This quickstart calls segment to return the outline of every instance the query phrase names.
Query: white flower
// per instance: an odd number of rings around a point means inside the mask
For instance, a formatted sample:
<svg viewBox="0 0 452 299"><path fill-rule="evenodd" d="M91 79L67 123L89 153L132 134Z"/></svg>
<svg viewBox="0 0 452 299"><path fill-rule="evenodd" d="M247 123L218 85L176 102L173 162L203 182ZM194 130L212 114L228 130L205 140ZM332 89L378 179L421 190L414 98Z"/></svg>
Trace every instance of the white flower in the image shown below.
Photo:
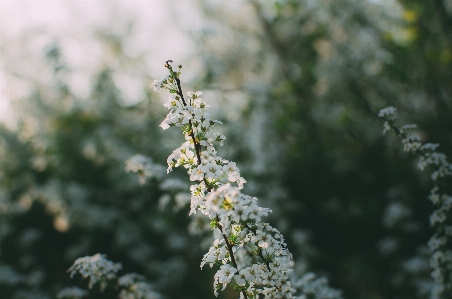
<svg viewBox="0 0 452 299"><path fill-rule="evenodd" d="M228 264L223 264L225 265L220 266L220 268L215 275L218 279L218 282L223 284L223 286L222 290L224 290L226 288L227 284L229 284L231 280L237 272L237 269Z"/></svg>
<svg viewBox="0 0 452 299"><path fill-rule="evenodd" d="M64 298L72 299L76 298L77 299L81 299L87 297L88 297L88 291L81 289L77 287L67 287L62 290L56 295L57 299L66 299Z"/></svg>
<svg viewBox="0 0 452 299"><path fill-rule="evenodd" d="M169 109L174 108L180 108L182 107L180 103L179 97L175 95L170 95L169 99L163 105L167 108Z"/></svg>
<svg viewBox="0 0 452 299"><path fill-rule="evenodd" d="M156 80L158 79L154 80L152 84L151 83L151 87L155 88L154 89L154 91L160 92L162 86L163 80Z"/></svg>
<svg viewBox="0 0 452 299"><path fill-rule="evenodd" d="M392 116L395 112L397 109L394 107L391 106L387 107L383 109L381 109L378 115L380 117L384 118L388 116Z"/></svg>
<svg viewBox="0 0 452 299"><path fill-rule="evenodd" d="M155 177L160 178L164 175L164 167L161 165L153 163L152 159L143 155L138 154L133 156L124 163L126 164L125 169L128 172L132 172L137 173L139 178L139 182L142 186L148 179Z"/></svg>
<svg viewBox="0 0 452 299"><path fill-rule="evenodd" d="M256 278L255 277L255 276L251 274L249 270L251 268L247 268L240 270L239 274L234 276L234 279L238 285L242 285L242 286L246 285L247 282L250 283L254 282Z"/></svg>
<svg viewBox="0 0 452 299"><path fill-rule="evenodd" d="M98 281L100 284L100 290L103 291L107 285L108 280L114 279L116 277L116 273L122 268L121 264L117 263L116 264L106 259L106 255L101 254L97 254L76 259L74 263L69 269L71 279L76 273L80 273L84 279L89 277L89 286L90 290Z"/></svg>
<svg viewBox="0 0 452 299"><path fill-rule="evenodd" d="M194 93L193 91L189 91L185 94L189 97L192 98L196 98L203 94L203 92L202 91L198 91Z"/></svg>

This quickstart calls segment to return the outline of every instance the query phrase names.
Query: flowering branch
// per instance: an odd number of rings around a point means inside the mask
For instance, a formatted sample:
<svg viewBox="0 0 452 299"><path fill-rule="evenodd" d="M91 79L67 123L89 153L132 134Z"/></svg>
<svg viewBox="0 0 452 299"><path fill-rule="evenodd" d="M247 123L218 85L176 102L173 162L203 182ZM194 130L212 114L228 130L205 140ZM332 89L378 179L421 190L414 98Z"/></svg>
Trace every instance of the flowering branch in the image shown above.
<svg viewBox="0 0 452 299"><path fill-rule="evenodd" d="M211 119L207 105L201 97L202 92L188 92L185 99L180 82L181 66L175 72L168 60L165 65L170 74L162 80L155 80L152 85L156 91L167 89L171 94L169 100L164 104L170 111L160 126L164 129L171 127L179 127L187 140L168 157L168 173L175 167L182 166L186 168L191 181L198 182L191 186L191 204L190 215L199 212L210 218L212 229L218 229L222 239L215 239L214 244L204 256L201 265L201 269L205 264L221 266L214 277L214 292L217 296L219 288L224 290L227 285L233 285L236 290L240 292L240 297L246 299L257 299L262 296L270 298L296 298L291 295L294 291L287 275L293 270L288 267L291 257L283 237L278 230L260 221L272 210L258 206L256 198L241 193L245 180L240 176L240 172L235 163L224 159L216 155L216 151L213 144L217 142L222 146L226 138L220 133L212 132L211 127L221 122ZM263 262L258 262L254 257L259 257Z"/></svg>
<svg viewBox="0 0 452 299"><path fill-rule="evenodd" d="M429 167L433 170L431 177L434 183L434 187L431 191L429 198L437 208L432 214L430 218L430 222L432 227L436 228L436 232L431 238L428 244L433 253L430 259L430 265L433 270L431 274L434 280L435 284L432 290L432 298L449 298L452 293L452 250L450 249L452 244L452 226L446 216L451 213L452 205L452 196L448 195L445 190L446 182L446 178L452 176L452 165L447 160L446 155L435 151L439 144L426 143L422 144L419 136L410 134L417 126L412 124L404 126L400 129L395 125L396 121L394 114L397 109L391 106L381 110L378 116L385 120L383 133L390 131L402 139L404 146L404 151L410 152L421 156L417 166L422 170Z"/></svg>
<svg viewBox="0 0 452 299"><path fill-rule="evenodd" d="M72 279L74 275L80 274L83 279L89 279L88 289L93 289L94 285L99 285L101 293L105 290L107 286L111 286L115 289L121 289L118 295L118 299L144 298L149 299L162 299L162 297L158 292L154 291L151 285L144 281L144 277L135 273L126 274L118 277L117 273L122 269L121 263L114 263L106 258L105 254L94 254L96 255L78 258L68 270ZM88 291L75 287L68 287L60 291L57 295L57 299L79 299L88 296Z"/></svg>
<svg viewBox="0 0 452 299"><path fill-rule="evenodd" d="M218 216L216 218L217 221L215 226L219 229L227 247L227 249L231 258L231 261L234 267L237 268L237 264L233 252L233 248L224 232L223 228L220 223ZM176 82L177 84L177 88L176 92L180 97L184 106L187 107L183 94L179 78L179 74L174 73L170 64L171 60L168 60L164 66L169 69L170 73ZM198 166L201 165L200 148L200 143L196 139L192 129L189 134L194 145L197 158L198 158L197 162ZM207 190L209 193L212 189L212 187L208 185ZM190 118L189 123L190 127L193 127L191 119ZM206 178L203 178L204 183L207 183ZM243 293L244 297L247 299L246 293Z"/></svg>
<svg viewBox="0 0 452 299"><path fill-rule="evenodd" d="M174 61L170 60L169 60L165 62L165 67L169 69L172 78L176 81L177 85L176 93L180 96L181 99L184 106L188 106L187 105L185 101L181 86L179 77L180 73L174 73L170 64L169 63ZM190 138L191 136L194 146L195 144L195 149L198 160L198 166L201 162L200 151L199 143L197 142L195 137L193 131L190 132ZM192 127L192 123L190 119L189 121L190 127Z"/></svg>

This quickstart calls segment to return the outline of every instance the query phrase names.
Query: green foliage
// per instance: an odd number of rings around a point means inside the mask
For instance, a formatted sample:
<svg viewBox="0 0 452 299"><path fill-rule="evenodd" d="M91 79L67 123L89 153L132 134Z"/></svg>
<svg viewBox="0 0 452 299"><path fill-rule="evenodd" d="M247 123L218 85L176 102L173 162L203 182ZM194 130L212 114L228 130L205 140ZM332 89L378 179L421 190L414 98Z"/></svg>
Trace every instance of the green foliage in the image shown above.
<svg viewBox="0 0 452 299"><path fill-rule="evenodd" d="M194 65L199 72L190 83L205 90L205 98L220 99L214 114L224 121L229 143L221 154L237 162L248 181L246 192L254 195L273 210L272 222L283 232L297 262L296 274L300 277L308 271L327 275L332 286L343 290L344 298L428 298L431 283L427 242L432 234L428 219L434 207L426 200L431 188L430 178L416 170L411 157L403 153L396 140L381 137L381 124L374 112L389 105L399 108L401 121L417 122L422 142L441 143L441 151L449 155L452 151L452 75L451 8L447 1L368 1L348 0L326 1L290 0L268 1L224 1L198 0L196 8L206 27L188 32L198 48L185 65ZM122 52L129 31L123 34L99 31L93 42L101 45L103 60L83 71L81 76L90 82L88 94L80 95L79 86L71 79L81 71L72 67L60 44L44 36L47 47L31 46L41 35L6 41L0 50L5 59L2 67L16 94L11 92L18 117L16 127L0 126L0 298L30 298L31 292L50 299L65 286L72 284L65 272L76 258L101 252L122 263L126 271L143 274L168 298L211 298L211 273L198 271L204 242L202 236L189 236L186 231L198 232L197 227L210 225L197 218L190 223L182 191L187 187L177 179L177 172L166 178L149 177L143 186L135 175L124 171L125 161L137 153L151 157L156 164L163 164L173 146L171 139L163 141L158 127L163 115L158 98L151 96L147 82L142 84L140 101L132 105L115 77L123 72L144 83L150 76L139 67L144 64L141 56L132 57ZM90 294L90 298L110 298L118 295L112 290L103 294ZM225 293L223 298L235 298L236 292ZM318 296L309 290L305 298Z"/></svg>
<svg viewBox="0 0 452 299"><path fill-rule="evenodd" d="M205 0L206 16L210 21L221 25L205 32L200 39L205 46L202 58L206 70L204 82L218 88L228 85L223 94L233 102L237 94L228 90L238 90L248 102L241 119L229 125L238 128L249 127L248 138L241 138L235 150L234 160L251 167L244 175L250 182L259 181L260 198L272 202L271 207L285 217L278 227L285 226L284 235L298 235L300 228L311 236L308 249L294 254L296 259L306 259L309 269L317 273L326 273L334 287L342 289L346 298L426 298L431 280L426 245L431 233L428 220L433 208L426 199L431 187L426 176L415 170L410 157L403 155L393 142L382 138L381 122L376 118L376 111L389 105L397 106L403 119L418 123L425 142L438 142L447 154L452 147L450 136L452 101L450 55L452 49L449 44L451 13L441 0L433 3L405 1L379 2L349 0L321 2L287 0L269 2L249 1L241 9L227 4L215 7ZM265 119L261 141L263 158L252 155L257 127L251 125L259 119ZM211 46L220 32L237 42L219 47ZM253 165L253 161L264 161L271 174L265 174ZM396 207L403 207L407 214L391 222ZM276 186L283 186L284 194L270 192ZM298 243L295 238L288 241L291 249L291 242ZM419 261L417 268L413 266L415 260Z"/></svg>
<svg viewBox="0 0 452 299"><path fill-rule="evenodd" d="M200 248L192 245L195 236L190 241L187 234L188 210L174 211L176 198L181 198L181 189L174 185L162 188L166 181L157 173L165 167L156 165L156 172L141 185L135 174L125 172L126 161L138 152L151 155L157 160L169 151L161 145L157 120L150 116L159 113L153 104L156 98L143 97L135 106L122 106L123 94L114 81L117 70L110 66L101 65L93 67L87 75L92 82L92 88L86 98L80 98L72 92L75 88L68 79L77 71L65 66L65 58L56 42L47 50L45 67L40 78L27 78L27 70L17 67L9 76L27 86L30 92L15 100L22 113L18 115L16 128L1 127L0 216L0 278L0 298L23 299L23 292L40 293L45 298L53 298L63 287L74 284L85 287L85 282L75 280L71 283L66 271L76 258L101 252L123 263L126 271L141 273L156 285L156 289L171 297L198 298L211 291L209 282L192 291L187 291L202 274L191 276L192 268L198 269ZM118 296L119 290L109 289L102 293L91 291L89 298L109 298ZM118 59L132 59L124 54L118 54ZM164 196L169 202L161 203ZM143 91L149 86L142 86Z"/></svg>

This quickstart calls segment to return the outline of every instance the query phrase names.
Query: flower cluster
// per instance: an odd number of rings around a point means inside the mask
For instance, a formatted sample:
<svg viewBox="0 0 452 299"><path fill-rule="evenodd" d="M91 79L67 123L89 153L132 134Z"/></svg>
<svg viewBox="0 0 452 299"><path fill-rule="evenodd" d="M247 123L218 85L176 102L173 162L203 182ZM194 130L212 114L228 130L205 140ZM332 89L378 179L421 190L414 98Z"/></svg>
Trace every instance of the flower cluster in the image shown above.
<svg viewBox="0 0 452 299"><path fill-rule="evenodd" d="M160 294L153 290L151 285L145 281L143 276L133 273L126 274L118 278L117 273L123 267L118 263L114 263L106 258L106 255L100 254L96 254L93 256L88 256L77 259L68 271L70 274L71 278L78 273L82 275L82 279L89 278L89 289L92 289L95 284L100 283L100 291L103 292L108 285L114 286L115 289L120 289L118 299L159 299L163 298ZM75 287L69 287L62 290L58 293L57 298L66 299L80 299L85 297L88 295L88 291Z"/></svg>
<svg viewBox="0 0 452 299"><path fill-rule="evenodd" d="M305 275L295 282L295 287L301 289L302 294L299 299L307 299L311 298L322 299L336 299L341 298L341 292L328 286L328 280L324 277L317 278L314 273L310 272L305 274Z"/></svg>
<svg viewBox="0 0 452 299"><path fill-rule="evenodd" d="M164 169L162 165L157 164L153 163L152 159L143 155L137 154L126 161L126 165L125 168L126 172L132 172L138 174L139 182L142 186L149 178L161 178L164 173Z"/></svg>
<svg viewBox="0 0 452 299"><path fill-rule="evenodd" d="M430 201L435 205L436 209L430 217L431 226L437 230L428 243L430 249L433 253L430 261L430 265L432 269L432 275L435 284L432 291L431 298L448 298L452 292L452 226L448 217L452 211L452 196L447 194L445 188L450 182L446 182L452 175L452 164L449 163L445 154L436 152L439 144L428 143L422 144L420 137L412 134L412 132L417 126L412 124L406 125L399 129L395 124L394 112L397 110L393 107L389 107L380 111L379 116L385 120L383 132L391 131L397 136L401 138L405 151L420 155L418 166L419 169L423 170L428 168L432 170L431 178L434 183L434 187L429 196Z"/></svg>
<svg viewBox="0 0 452 299"><path fill-rule="evenodd" d="M118 263L114 263L106 259L106 255L100 254L99 253L92 256L88 256L79 258L75 260L74 264L70 267L68 271L71 278L78 273L84 278L89 278L89 288L92 289L95 284L98 283L100 284L100 290L103 291L106 287L109 281L115 278L118 271L122 269L122 265Z"/></svg>
<svg viewBox="0 0 452 299"><path fill-rule="evenodd" d="M155 292L150 284L144 281L144 277L135 273L132 273L121 276L118 281L118 285L123 288L119 294L119 299L160 299L163 297L159 293Z"/></svg>
<svg viewBox="0 0 452 299"><path fill-rule="evenodd" d="M78 287L67 287L60 291L57 295L57 299L81 299L87 297L88 297L89 292L85 290Z"/></svg>
<svg viewBox="0 0 452 299"><path fill-rule="evenodd" d="M171 94L165 105L170 111L160 126L164 129L171 127L179 127L187 140L168 157L168 172L179 166L186 168L191 181L196 182L191 187L191 207L190 214L201 213L209 218L211 228L217 231L221 237L215 240L213 245L202 259L201 268L206 264L212 266L218 264L219 268L214 277L214 285L215 295L218 295L218 290L223 290L229 285L234 286L235 290L240 291L240 297L245 299L270 298L293 298L294 290L289 279L290 268L288 262L292 257L280 232L261 220L272 210L258 206L256 198L241 193L245 181L240 175L240 171L235 163L217 156L214 144L218 143L221 147L226 139L222 134L212 131L213 125L222 123L210 117L208 106L201 97L203 92L182 92L179 80L181 65L176 73L168 62L166 66L171 74L162 80L155 80L152 86L156 92L166 88Z"/></svg>

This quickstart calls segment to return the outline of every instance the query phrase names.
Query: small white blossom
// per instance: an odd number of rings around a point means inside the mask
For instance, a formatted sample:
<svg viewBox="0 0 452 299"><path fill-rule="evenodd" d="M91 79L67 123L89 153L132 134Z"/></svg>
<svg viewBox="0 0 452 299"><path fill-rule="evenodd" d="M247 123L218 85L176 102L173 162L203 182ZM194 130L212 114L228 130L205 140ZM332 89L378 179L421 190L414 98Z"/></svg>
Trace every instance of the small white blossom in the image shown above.
<svg viewBox="0 0 452 299"><path fill-rule="evenodd" d="M392 116L395 112L397 109L394 107L391 106L387 107L383 109L382 108L378 114L378 116L384 118L390 116Z"/></svg>
<svg viewBox="0 0 452 299"><path fill-rule="evenodd" d="M159 92L160 91L162 86L163 80L154 80L152 84L151 85L152 88L154 88L154 92L155 91Z"/></svg>
<svg viewBox="0 0 452 299"><path fill-rule="evenodd" d="M452 165L448 162L445 154L436 152L439 145L430 143L422 144L419 136L406 136L417 126L413 125L406 125L400 130L395 127L395 122L391 117L395 110L392 106L380 111L379 116L385 119L384 131L391 130L398 133L398 136L402 137L402 142L404 146L404 150L421 156L418 163L418 168L424 170L428 168L432 169L431 178L435 185L429 196L430 201L438 208L430 215L430 222L431 226L437 228L435 235L430 240L428 244L433 253L430 261L430 265L432 269L431 275L434 281L432 291L430 292L431 298L442 298L448 295L445 292L452 289L452 280L450 279L452 266L452 253L446 246L452 242L452 230L446 225L447 216L452 208L452 198L445 193L441 194L441 186L445 184L444 178L452 176Z"/></svg>
<svg viewBox="0 0 452 299"><path fill-rule="evenodd" d="M165 171L163 165L155 164L150 157L147 157L143 155L137 154L132 157L125 162L126 165L124 169L128 172L132 172L137 173L139 178L139 182L142 186L148 179L155 177L156 178L160 178L164 175Z"/></svg>
<svg viewBox="0 0 452 299"><path fill-rule="evenodd" d="M118 280L118 285L125 288L119 292L119 299L161 299L162 297L160 294L153 290L152 286L148 283L144 281L144 277L140 275L134 273L130 273L120 277Z"/></svg>
<svg viewBox="0 0 452 299"><path fill-rule="evenodd" d="M215 282L217 282L223 284L223 286L222 290L224 290L226 287L231 281L237 272L237 269L228 264L223 264L225 265L220 266L220 268L215 275ZM213 286L216 287L216 285Z"/></svg>
<svg viewBox="0 0 452 299"><path fill-rule="evenodd" d="M88 297L89 292L78 287L66 287L57 294L56 297L58 299L80 299Z"/></svg>
<svg viewBox="0 0 452 299"><path fill-rule="evenodd" d="M96 283L100 283L100 290L103 291L107 285L109 280L116 278L116 273L122 268L121 264L112 262L106 259L106 255L100 254L99 253L92 256L88 256L76 259L74 263L69 269L70 274L71 278L77 273L81 274L82 278L89 278L89 288L91 289Z"/></svg>

